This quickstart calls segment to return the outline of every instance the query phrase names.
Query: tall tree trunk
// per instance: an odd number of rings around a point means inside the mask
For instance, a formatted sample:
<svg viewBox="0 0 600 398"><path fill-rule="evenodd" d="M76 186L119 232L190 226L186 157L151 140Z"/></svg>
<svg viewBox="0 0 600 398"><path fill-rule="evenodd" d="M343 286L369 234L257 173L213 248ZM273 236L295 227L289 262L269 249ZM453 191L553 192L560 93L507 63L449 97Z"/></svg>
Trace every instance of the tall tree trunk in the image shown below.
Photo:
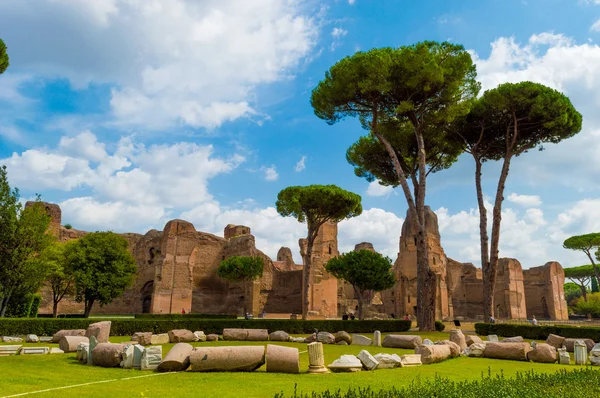
<svg viewBox="0 0 600 398"><path fill-rule="evenodd" d="M587 291L585 285L583 283L579 285L579 286L582 292L582 296L583 296L585 302L587 302L588 301L587 296Z"/></svg>
<svg viewBox="0 0 600 398"><path fill-rule="evenodd" d="M493 219L491 239L490 260L487 267L483 267L484 285L483 295L484 299L484 319L488 319L493 313L493 299L495 292L495 287L497 271L499 259L499 245L502 204L504 199L503 195L506 181L509 171L512 154L509 150L505 156L501 173L498 184L493 211Z"/></svg>
<svg viewBox="0 0 600 398"><path fill-rule="evenodd" d="M436 274L430 269L429 263L425 211L426 183L426 152L422 133L420 123L414 123L415 134L418 147L419 184L416 197L416 206L418 225L417 248L417 300L419 331L431 331L435 330L435 312L436 290Z"/></svg>
<svg viewBox="0 0 600 398"><path fill-rule="evenodd" d="M248 314L247 309L248 294L247 290L247 283L245 280L242 282L243 292L243 298L244 296L243 303L243 314L244 318L246 318Z"/></svg>
<svg viewBox="0 0 600 398"><path fill-rule="evenodd" d="M600 287L600 271L597 266L590 251L591 250L584 250L584 251L590 260L593 267L594 272L596 280L596 281Z"/></svg>
<svg viewBox="0 0 600 398"><path fill-rule="evenodd" d="M418 229L417 246L417 320L419 324L419 329L423 331L430 331L435 330L435 289L430 289L425 287L435 284L435 274L432 273L429 267L428 253L425 230L424 219L424 205L426 182L426 172L422 172L425 168L425 153L424 149L419 151L419 183L416 197L420 204L418 209L396 153L390 143L373 127L373 132L379 141L383 145L391 159L407 202L410 211L415 212ZM423 140L420 136L422 144Z"/></svg>
<svg viewBox="0 0 600 398"><path fill-rule="evenodd" d="M304 258L304 288L303 295L302 318L303 320L307 320L308 313L310 304L310 291L312 287L311 280L312 254L314 241L318 230L313 232L313 227L309 226L308 231L306 252Z"/></svg>
<svg viewBox="0 0 600 398"><path fill-rule="evenodd" d="M88 319L91 312L91 310L95 301L95 299L87 299L89 300L85 300L84 308L85 306L84 313L84 317Z"/></svg>
<svg viewBox="0 0 600 398"><path fill-rule="evenodd" d="M53 306L53 318L57 318L58 310L58 306L59 302L55 300L54 299Z"/></svg>
<svg viewBox="0 0 600 398"><path fill-rule="evenodd" d="M430 331L435 330L435 312L436 290L436 276L429 266L428 249L426 231L420 224L417 236L417 320L420 331Z"/></svg>
<svg viewBox="0 0 600 398"><path fill-rule="evenodd" d="M357 292L358 302L358 319L360 320L364 320L364 314L363 310L364 306L364 292L361 291L357 289L354 290Z"/></svg>
<svg viewBox="0 0 600 398"><path fill-rule="evenodd" d="M483 298L484 320L490 320L494 306L494 298L493 294L488 294L489 290L489 283L485 283L490 280L489 273L490 269L489 262L489 239L487 229L487 210L485 205L481 179L482 171L482 164L481 160L478 156L473 155L476 167L475 176L476 191L478 204L478 208L480 219L479 227L480 231L480 246L481 262L484 280L483 289Z"/></svg>
<svg viewBox="0 0 600 398"><path fill-rule="evenodd" d="M1 318L5 317L6 309L7 311L8 304L12 295L12 289L5 294L5 295L2 301L1 300L0 314L0 318Z"/></svg>

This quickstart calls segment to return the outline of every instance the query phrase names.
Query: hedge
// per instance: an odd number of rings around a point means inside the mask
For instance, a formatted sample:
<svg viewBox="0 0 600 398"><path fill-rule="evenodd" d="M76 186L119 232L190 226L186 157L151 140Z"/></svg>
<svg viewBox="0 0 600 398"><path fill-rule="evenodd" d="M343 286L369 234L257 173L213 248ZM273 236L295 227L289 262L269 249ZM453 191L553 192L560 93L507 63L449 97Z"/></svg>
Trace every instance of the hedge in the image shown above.
<svg viewBox="0 0 600 398"><path fill-rule="evenodd" d="M370 387L351 387L345 391L331 391L304 393L299 393L296 386L292 394L277 393L274 398L412 398L433 397L456 398L477 398L481 397L492 398L568 398L591 397L600 395L600 372L590 367L571 371L563 369L553 373L518 372L514 377L507 378L502 375L491 376L490 372L479 380L469 381L453 381L443 377L416 379L406 386L393 387L389 389L375 390Z"/></svg>
<svg viewBox="0 0 600 398"><path fill-rule="evenodd" d="M32 334L41 335L52 335L61 329L86 329L89 324L105 320L112 320L111 335L120 336L129 336L137 332L165 333L174 329L203 330L206 334L213 333L221 334L224 328L249 328L266 329L271 332L281 330L294 334L302 334L313 333L315 330L333 332L344 330L350 333L371 333L377 330L384 332L402 332L410 330L411 322L402 320L367 320L363 321L323 320L292 320L258 319L249 320L239 319L216 320L210 319L99 319L54 319L50 318L22 319L6 319L0 319L0 336L8 336Z"/></svg>
<svg viewBox="0 0 600 398"><path fill-rule="evenodd" d="M476 323L475 327L477 335L487 335L494 334L503 337L521 336L528 339L541 340L545 340L549 334L555 334L567 338L590 338L596 342L600 342L600 328L596 327L583 327L563 325L543 326L537 326L522 324L500 324Z"/></svg>
<svg viewBox="0 0 600 398"><path fill-rule="evenodd" d="M185 319L238 319L237 315L233 314L205 314L188 313L184 314L135 314L135 319L172 319L176 320Z"/></svg>

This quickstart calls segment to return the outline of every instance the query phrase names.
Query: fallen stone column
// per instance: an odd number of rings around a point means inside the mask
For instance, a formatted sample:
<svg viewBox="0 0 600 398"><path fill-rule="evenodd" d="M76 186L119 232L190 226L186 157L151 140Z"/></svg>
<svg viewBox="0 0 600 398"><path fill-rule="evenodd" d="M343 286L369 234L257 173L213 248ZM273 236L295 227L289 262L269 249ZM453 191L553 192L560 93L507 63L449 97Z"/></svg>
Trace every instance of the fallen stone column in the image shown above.
<svg viewBox="0 0 600 398"><path fill-rule="evenodd" d="M76 352L78 345L82 342L89 343L88 337L82 336L63 336L59 342L59 348L66 353L72 352Z"/></svg>
<svg viewBox="0 0 600 398"><path fill-rule="evenodd" d="M99 343L107 343L109 340L111 325L111 321L103 321L95 323L89 325L86 331L85 336L89 338L93 336L97 339Z"/></svg>
<svg viewBox="0 0 600 398"><path fill-rule="evenodd" d="M421 362L424 364L431 364L443 361L451 357L452 353L450 346L441 344L442 345L421 345L415 348L415 354L421 355Z"/></svg>
<svg viewBox="0 0 600 398"><path fill-rule="evenodd" d="M269 339L269 334L267 329L245 329L247 333L246 338L247 341L268 341Z"/></svg>
<svg viewBox="0 0 600 398"><path fill-rule="evenodd" d="M444 340L437 342L436 345L445 345L449 347L450 347L451 353L451 358L455 358L459 356L463 351L458 344L452 341L448 340Z"/></svg>
<svg viewBox="0 0 600 398"><path fill-rule="evenodd" d="M467 345L467 346L471 346L473 344L479 344L483 343L482 339L478 336L474 335L469 335L465 336L465 341Z"/></svg>
<svg viewBox="0 0 600 398"><path fill-rule="evenodd" d="M191 371L253 371L262 366L265 362L265 346L230 346L228 347L198 347L194 349L190 355Z"/></svg>
<svg viewBox="0 0 600 398"><path fill-rule="evenodd" d="M131 341L136 342L141 345L144 346L150 345L152 342L152 332L137 332L132 336ZM168 344L168 339L167 342Z"/></svg>
<svg viewBox="0 0 600 398"><path fill-rule="evenodd" d="M566 338L563 337L558 335L553 334L549 334L549 335L546 340L546 344L548 344L552 346L557 349L562 347L563 346L566 339Z"/></svg>
<svg viewBox="0 0 600 398"><path fill-rule="evenodd" d="M196 336L190 330L180 329L178 330L172 330L168 332L169 339L170 343L189 342L195 342L196 340Z"/></svg>
<svg viewBox="0 0 600 398"><path fill-rule="evenodd" d="M549 344L542 343L538 343L532 351L528 352L527 357L530 361L541 363L553 363L557 361L557 352L555 347Z"/></svg>
<svg viewBox="0 0 600 398"><path fill-rule="evenodd" d="M420 336L412 335L386 335L382 343L382 347L395 348L413 349L422 344L422 340Z"/></svg>
<svg viewBox="0 0 600 398"><path fill-rule="evenodd" d="M451 331L450 335L449 340L455 343L459 346L461 353L467 346L467 345L465 337L462 331L458 329L455 329Z"/></svg>
<svg viewBox="0 0 600 398"><path fill-rule="evenodd" d="M228 341L245 341L247 338L248 333L246 329L236 328L225 328L227 329L223 329L223 340Z"/></svg>
<svg viewBox="0 0 600 398"><path fill-rule="evenodd" d="M78 329L74 330L61 330L55 333L52 337L51 343L59 343L62 338L62 337L69 336L84 336L86 332L86 330L82 329Z"/></svg>
<svg viewBox="0 0 600 398"><path fill-rule="evenodd" d="M276 345L267 344L266 349L266 372L285 373L291 373L296 374L300 372L299 352L297 348L288 347Z"/></svg>
<svg viewBox="0 0 600 398"><path fill-rule="evenodd" d="M530 344L523 342L506 343L498 342L488 342L485 346L484 357L488 358L514 360L527 361L527 353L532 350Z"/></svg>
<svg viewBox="0 0 600 398"><path fill-rule="evenodd" d="M157 368L158 372L179 371L183 371L187 369L190 365L190 355L193 350L193 346L187 343L176 343L173 347L167 354L163 360L160 363Z"/></svg>
<svg viewBox="0 0 600 398"><path fill-rule="evenodd" d="M104 367L119 367L122 359L123 345L119 344L105 343L99 343L92 351L92 360L93 365Z"/></svg>

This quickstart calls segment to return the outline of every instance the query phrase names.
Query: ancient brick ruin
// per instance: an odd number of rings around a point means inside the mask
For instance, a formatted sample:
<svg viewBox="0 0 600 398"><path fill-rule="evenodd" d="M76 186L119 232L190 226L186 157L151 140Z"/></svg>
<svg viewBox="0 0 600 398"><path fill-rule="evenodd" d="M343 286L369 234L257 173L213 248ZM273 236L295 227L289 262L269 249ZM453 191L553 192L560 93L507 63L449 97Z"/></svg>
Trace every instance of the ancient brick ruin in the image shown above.
<svg viewBox="0 0 600 398"><path fill-rule="evenodd" d="M217 314L240 314L244 305L255 317L261 313L286 315L300 314L302 310L303 266L294 262L291 249L282 246L274 261L257 248L250 227L238 225L226 225L222 237L196 230L192 224L183 220L171 220L165 226L163 231L151 230L144 235L132 233L122 234L127 240L138 267L136 281L122 296L106 306L93 308L95 314L174 313L187 312ZM563 289L564 273L559 263L553 262L523 271L520 263L514 259L501 259L497 278L495 300L497 318L523 319L535 315L539 318L563 320L568 318ZM437 276L436 319L481 319L482 307L482 272L472 264L458 262L447 257L442 249L436 214L427 208L426 227L430 263ZM337 317L355 311L357 303L352 286L337 279L325 271L324 266L328 259L338 255L337 224L326 224L321 229L314 245L309 298L309 315L313 318ZM371 296L366 310L370 316L380 317L414 315L416 307L416 229L412 218L408 215L401 232L398 257L393 268L398 282L394 288ZM260 256L266 261L263 277L244 289L242 284L228 282L216 275L220 261L233 256ZM87 232L61 227L61 211L58 205L44 204L52 219L50 230L63 242L84 236ZM83 305L66 296L59 305L59 313L83 313ZM43 299L40 313L52 313L52 295L48 288L42 288ZM355 246L355 250L375 250L370 242L361 242ZM299 239L300 255L305 253L306 239Z"/></svg>

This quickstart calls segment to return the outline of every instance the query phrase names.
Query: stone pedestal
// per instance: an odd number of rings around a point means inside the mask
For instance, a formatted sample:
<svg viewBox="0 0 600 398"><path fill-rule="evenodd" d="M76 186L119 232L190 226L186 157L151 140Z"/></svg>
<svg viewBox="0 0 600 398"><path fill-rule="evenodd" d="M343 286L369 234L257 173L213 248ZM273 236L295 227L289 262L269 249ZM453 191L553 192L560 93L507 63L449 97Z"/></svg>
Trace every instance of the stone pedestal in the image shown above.
<svg viewBox="0 0 600 398"><path fill-rule="evenodd" d="M324 360L323 347L322 343L318 342L314 342L307 345L308 349L309 359L309 366L308 373L329 373L328 369L324 365Z"/></svg>
<svg viewBox="0 0 600 398"><path fill-rule="evenodd" d="M373 346L381 347L381 332L377 330L374 333Z"/></svg>
<svg viewBox="0 0 600 398"><path fill-rule="evenodd" d="M587 347L585 343L579 340L575 342L574 347L575 364L578 365L586 365L587 363Z"/></svg>
<svg viewBox="0 0 600 398"><path fill-rule="evenodd" d="M570 363L570 357L567 351L566 347L562 347L557 350L558 352L558 360L559 364L564 364L569 365Z"/></svg>

